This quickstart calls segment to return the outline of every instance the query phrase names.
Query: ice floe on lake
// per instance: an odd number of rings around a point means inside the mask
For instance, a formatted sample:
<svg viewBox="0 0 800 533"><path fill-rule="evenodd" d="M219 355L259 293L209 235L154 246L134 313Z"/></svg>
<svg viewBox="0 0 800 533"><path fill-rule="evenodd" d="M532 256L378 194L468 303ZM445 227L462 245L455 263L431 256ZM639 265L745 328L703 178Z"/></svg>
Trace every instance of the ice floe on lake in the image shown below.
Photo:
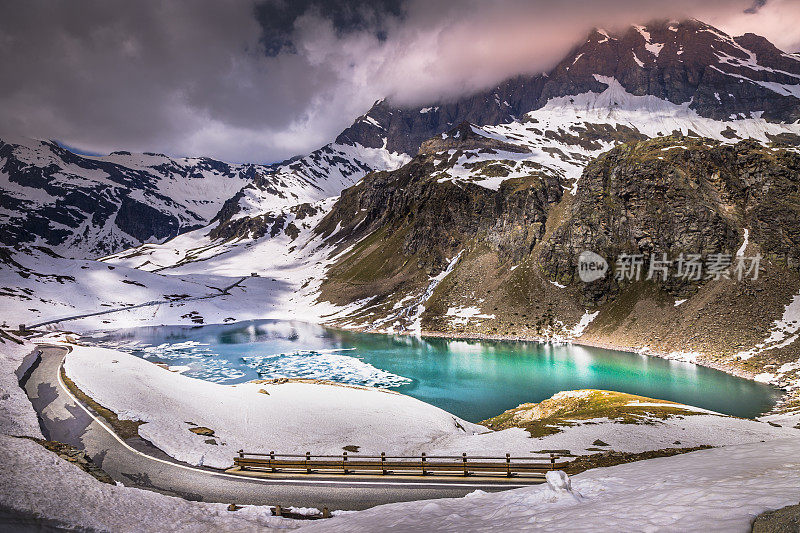
<svg viewBox="0 0 800 533"><path fill-rule="evenodd" d="M321 350L317 351L310 350L275 355L242 357L244 363L257 371L262 378L293 378L322 379L341 383L377 387L395 387L411 383L411 379L380 369L355 357L337 353L344 350Z"/></svg>

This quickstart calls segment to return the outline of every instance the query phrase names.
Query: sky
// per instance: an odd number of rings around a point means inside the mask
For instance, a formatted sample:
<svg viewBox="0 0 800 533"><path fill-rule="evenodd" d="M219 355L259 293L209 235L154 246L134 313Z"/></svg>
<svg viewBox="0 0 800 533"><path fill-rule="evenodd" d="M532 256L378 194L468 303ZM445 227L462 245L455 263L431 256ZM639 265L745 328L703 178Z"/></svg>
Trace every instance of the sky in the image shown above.
<svg viewBox="0 0 800 533"><path fill-rule="evenodd" d="M117 150L158 152L181 156L207 156L233 162L272 162L310 151L329 142L377 99L386 97L402 105L422 105L450 99L495 85L512 75L547 71L595 26L612 30L658 18L696 17L735 36L749 31L763 35L784 51L800 51L800 0L558 0L338 0L144 1L103 0L0 0L0 138L23 136L55 140L86 153L106 153Z"/></svg>

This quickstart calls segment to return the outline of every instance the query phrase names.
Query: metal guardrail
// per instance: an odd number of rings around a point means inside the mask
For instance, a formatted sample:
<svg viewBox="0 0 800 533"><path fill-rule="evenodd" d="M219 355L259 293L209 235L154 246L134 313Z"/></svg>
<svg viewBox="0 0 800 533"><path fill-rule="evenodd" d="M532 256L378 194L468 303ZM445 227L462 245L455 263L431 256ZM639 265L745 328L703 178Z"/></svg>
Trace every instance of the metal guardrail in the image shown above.
<svg viewBox="0 0 800 533"><path fill-rule="evenodd" d="M503 457L481 456L467 456L466 452L459 456L429 456L423 453L418 456L387 456L384 452L379 455L348 455L347 451L340 455L312 455L309 451L304 455L299 455L268 453L246 453L242 449L234 459L234 466L241 471L270 472L289 472L310 474L317 473L332 473L343 474L364 473L386 475L397 473L416 474L424 476L445 474L466 476L475 475L515 477L513 476L544 478L546 472L565 467L567 462L556 462L556 454L550 454L549 461L528 457L511 457L509 453Z"/></svg>

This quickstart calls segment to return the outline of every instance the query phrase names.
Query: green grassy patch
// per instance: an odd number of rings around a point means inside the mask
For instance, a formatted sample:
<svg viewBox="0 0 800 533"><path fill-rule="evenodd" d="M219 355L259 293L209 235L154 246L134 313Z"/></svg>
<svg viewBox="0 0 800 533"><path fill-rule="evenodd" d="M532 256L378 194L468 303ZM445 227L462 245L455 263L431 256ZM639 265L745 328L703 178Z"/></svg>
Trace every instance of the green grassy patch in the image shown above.
<svg viewBox="0 0 800 533"><path fill-rule="evenodd" d="M480 423L494 430L500 430L512 427L520 427L526 429L532 437L542 437L560 432L565 427L576 425L577 421L586 421L594 419L609 419L617 423L630 424L651 424L677 416L687 416L702 414L681 404L619 392L588 389L586 390L561 392L542 402L524 404Z"/></svg>

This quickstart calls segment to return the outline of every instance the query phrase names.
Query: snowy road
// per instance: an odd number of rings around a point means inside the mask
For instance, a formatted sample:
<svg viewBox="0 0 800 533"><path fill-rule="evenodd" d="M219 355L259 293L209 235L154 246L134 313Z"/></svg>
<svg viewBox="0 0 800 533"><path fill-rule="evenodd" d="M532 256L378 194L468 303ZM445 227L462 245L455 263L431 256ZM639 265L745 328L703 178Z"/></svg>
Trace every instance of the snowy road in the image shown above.
<svg viewBox="0 0 800 533"><path fill-rule="evenodd" d="M59 369L68 351L63 347L41 346L41 360L24 384L25 390L40 418L43 433L47 438L67 443L85 450L112 477L123 484L178 496L197 501L306 507L358 510L386 503L435 498L460 497L477 489L495 491L519 487L524 485L473 482L465 483L419 480L365 480L353 481L322 479L306 476L301 479L251 479L222 473L218 470L192 466L177 462L141 438L121 440L74 399L58 378Z"/></svg>

